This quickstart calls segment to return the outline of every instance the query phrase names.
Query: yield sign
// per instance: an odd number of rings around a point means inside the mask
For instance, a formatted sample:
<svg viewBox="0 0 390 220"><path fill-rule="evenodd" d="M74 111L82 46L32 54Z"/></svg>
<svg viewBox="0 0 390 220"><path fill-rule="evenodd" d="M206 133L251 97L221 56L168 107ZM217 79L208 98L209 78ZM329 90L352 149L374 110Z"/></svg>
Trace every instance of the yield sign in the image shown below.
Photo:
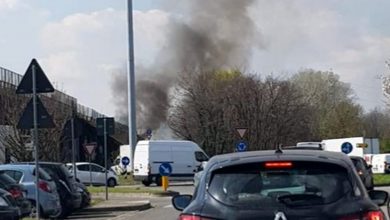
<svg viewBox="0 0 390 220"><path fill-rule="evenodd" d="M33 68L35 68L36 88L36 93L47 93L54 92L54 88L50 82L42 69L36 60L37 59L33 59L30 64L26 72L17 88L16 93L17 94L32 94L33 92L33 86L32 81L33 83Z"/></svg>
<svg viewBox="0 0 390 220"><path fill-rule="evenodd" d="M246 131L249 129L245 128L236 128L236 130L238 133L241 139L242 138L243 138L246 133Z"/></svg>
<svg viewBox="0 0 390 220"><path fill-rule="evenodd" d="M91 156L94 152L96 148L96 144L88 144L84 145L85 150L87 154Z"/></svg>

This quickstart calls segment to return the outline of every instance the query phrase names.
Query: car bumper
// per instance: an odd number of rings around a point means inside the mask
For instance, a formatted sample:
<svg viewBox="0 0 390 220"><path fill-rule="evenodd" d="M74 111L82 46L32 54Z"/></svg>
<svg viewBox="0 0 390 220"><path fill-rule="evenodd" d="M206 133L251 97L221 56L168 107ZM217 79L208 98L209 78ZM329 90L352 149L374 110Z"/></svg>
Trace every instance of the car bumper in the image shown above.
<svg viewBox="0 0 390 220"><path fill-rule="evenodd" d="M72 196L72 205L74 209L78 209L81 208L82 204L82 194L80 193L73 193Z"/></svg>
<svg viewBox="0 0 390 220"><path fill-rule="evenodd" d="M55 199L49 199L42 201L41 205L44 213L47 215L55 215L61 212L61 206L59 198Z"/></svg>
<svg viewBox="0 0 390 220"><path fill-rule="evenodd" d="M0 220L6 220L19 219L20 215L20 209L16 207L1 207L0 210Z"/></svg>
<svg viewBox="0 0 390 220"><path fill-rule="evenodd" d="M17 204L20 209L21 215L23 217L24 217L28 216L31 212L31 207L32 209L31 202L29 200L25 199L20 199L22 200L17 200Z"/></svg>

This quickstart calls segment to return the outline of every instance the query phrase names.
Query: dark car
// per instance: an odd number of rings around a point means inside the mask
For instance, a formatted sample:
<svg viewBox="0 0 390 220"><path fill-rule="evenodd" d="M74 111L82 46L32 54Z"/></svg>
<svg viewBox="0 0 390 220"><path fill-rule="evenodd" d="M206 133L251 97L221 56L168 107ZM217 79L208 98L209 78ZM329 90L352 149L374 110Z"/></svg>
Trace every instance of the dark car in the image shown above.
<svg viewBox="0 0 390 220"><path fill-rule="evenodd" d="M181 195L173 197L172 202L176 209L182 211L179 219L190 219L194 220L207 219L249 219L306 220L336 219L340 220L353 219L385 219L384 214L379 207L385 204L388 198L388 193L384 191L374 191L367 192L358 175L349 157L341 153L312 150L279 150L273 151L258 151L228 154L213 157L208 163L198 185L195 189L194 195Z"/></svg>
<svg viewBox="0 0 390 220"><path fill-rule="evenodd" d="M82 197L81 208L83 208L89 206L91 202L91 197L90 193L87 188L83 183L76 182L75 184L79 192L81 193Z"/></svg>
<svg viewBox="0 0 390 220"><path fill-rule="evenodd" d="M15 201L16 205L20 208L21 213L21 217L24 217L29 215L31 211L31 204L27 198L25 196L27 191L26 191L22 185L17 183L15 180L5 173L5 171L0 171L0 188L9 192L12 197Z"/></svg>
<svg viewBox="0 0 390 220"><path fill-rule="evenodd" d="M0 190L0 220L18 220L20 217L20 211L19 207L17 207L16 203L11 194L5 190L1 189Z"/></svg>
<svg viewBox="0 0 390 220"><path fill-rule="evenodd" d="M41 168L45 170L53 179L56 184L58 193L60 197L61 205L62 209L61 212L60 217L65 217L70 214L73 210L81 207L82 200L82 196L77 187L72 175L71 175L69 171L64 164L60 163L50 162L40 162L39 164ZM28 164L33 164L32 162Z"/></svg>
<svg viewBox="0 0 390 220"><path fill-rule="evenodd" d="M373 173L371 167L372 169L372 166L367 164L363 157L351 156L350 157L361 179L367 190L371 190L374 189Z"/></svg>

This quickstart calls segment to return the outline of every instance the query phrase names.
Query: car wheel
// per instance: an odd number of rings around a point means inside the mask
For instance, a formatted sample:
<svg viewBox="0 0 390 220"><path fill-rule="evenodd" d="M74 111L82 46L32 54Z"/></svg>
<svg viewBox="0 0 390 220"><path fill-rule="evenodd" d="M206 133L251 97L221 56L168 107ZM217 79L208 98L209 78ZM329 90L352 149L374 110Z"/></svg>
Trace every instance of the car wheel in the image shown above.
<svg viewBox="0 0 390 220"><path fill-rule="evenodd" d="M156 182L157 186L162 186L162 178L163 177L159 176L157 177L156 178Z"/></svg>
<svg viewBox="0 0 390 220"><path fill-rule="evenodd" d="M108 187L115 187L116 186L116 182L115 179L111 178L107 180L109 181L107 183Z"/></svg>

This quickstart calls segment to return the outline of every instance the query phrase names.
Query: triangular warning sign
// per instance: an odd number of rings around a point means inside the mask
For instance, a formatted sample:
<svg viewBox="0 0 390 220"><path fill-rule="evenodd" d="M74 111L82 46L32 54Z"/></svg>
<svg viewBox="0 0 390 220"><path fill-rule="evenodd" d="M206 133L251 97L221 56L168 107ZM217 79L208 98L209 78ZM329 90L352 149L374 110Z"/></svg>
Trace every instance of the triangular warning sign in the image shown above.
<svg viewBox="0 0 390 220"><path fill-rule="evenodd" d="M248 129L246 128L236 128L236 130L241 138L243 138L245 134Z"/></svg>
<svg viewBox="0 0 390 220"><path fill-rule="evenodd" d="M33 92L32 86L33 74L33 68L35 68L36 88L36 93L47 93L54 92L54 88L50 82L42 69L38 63L35 59L33 59L27 69L20 83L17 88L16 93L17 94L32 94Z"/></svg>
<svg viewBox="0 0 390 220"><path fill-rule="evenodd" d="M37 96L37 127L40 128L51 128L55 127L51 117L45 108L41 100ZM32 98L27 105L21 117L17 126L17 128L22 129L31 129L34 127L33 112L33 98Z"/></svg>
<svg viewBox="0 0 390 220"><path fill-rule="evenodd" d="M95 150L96 146L95 144L86 144L88 145L84 145L85 150L88 155L92 155Z"/></svg>

